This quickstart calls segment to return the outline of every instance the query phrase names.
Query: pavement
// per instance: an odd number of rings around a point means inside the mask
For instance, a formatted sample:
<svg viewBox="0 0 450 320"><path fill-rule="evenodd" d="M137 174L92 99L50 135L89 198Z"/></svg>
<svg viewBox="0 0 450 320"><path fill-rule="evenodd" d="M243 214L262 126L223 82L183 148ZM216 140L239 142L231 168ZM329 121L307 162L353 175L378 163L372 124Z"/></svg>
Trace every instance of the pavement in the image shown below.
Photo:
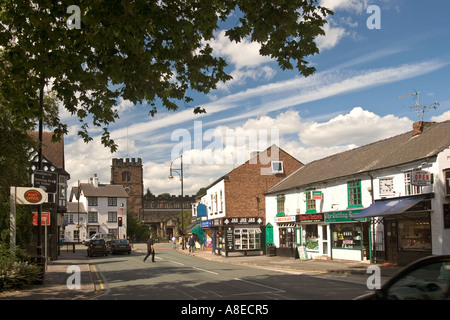
<svg viewBox="0 0 450 320"><path fill-rule="evenodd" d="M84 245L76 245L74 253L72 246L63 246L58 260L49 262L47 268L43 284L32 286L24 290L0 293L0 300L88 300L95 297L101 290L100 276L97 272L94 265L91 265ZM195 258L223 263L268 269L276 271L302 274L302 273L333 274L344 276L357 275L369 277L372 273L368 273L368 268L371 264L363 262L355 262L339 260L301 260L288 257L272 256L267 255L257 256L226 257L215 255L208 251L197 250L193 255ZM382 283L399 271L401 267L389 265L377 265L380 269ZM145 243L133 244L133 252L146 253L146 247ZM71 270L79 270L80 277L78 282ZM178 252L188 255L188 249L177 248ZM156 254L159 246L167 246L167 244L156 244ZM81 283L79 288L73 288L75 283Z"/></svg>

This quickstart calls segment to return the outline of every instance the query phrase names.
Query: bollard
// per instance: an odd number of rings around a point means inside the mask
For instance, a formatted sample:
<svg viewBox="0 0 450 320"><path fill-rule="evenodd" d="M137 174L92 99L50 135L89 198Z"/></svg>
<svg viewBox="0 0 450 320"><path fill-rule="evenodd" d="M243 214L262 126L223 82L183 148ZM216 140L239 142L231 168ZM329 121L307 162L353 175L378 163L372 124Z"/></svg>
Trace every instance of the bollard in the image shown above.
<svg viewBox="0 0 450 320"><path fill-rule="evenodd" d="M75 243L73 243L73 253L75 253Z"/></svg>

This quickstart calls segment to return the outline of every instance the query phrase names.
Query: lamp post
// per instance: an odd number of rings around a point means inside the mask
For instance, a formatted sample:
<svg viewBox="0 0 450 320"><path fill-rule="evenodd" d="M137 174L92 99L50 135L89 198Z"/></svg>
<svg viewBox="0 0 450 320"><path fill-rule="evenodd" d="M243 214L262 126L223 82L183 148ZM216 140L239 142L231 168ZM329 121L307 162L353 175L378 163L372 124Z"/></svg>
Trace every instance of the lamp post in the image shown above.
<svg viewBox="0 0 450 320"><path fill-rule="evenodd" d="M180 177L181 185L181 197L182 195L181 204L181 217L182 243L182 247L183 251L185 249L184 232L184 221L183 206L184 202L183 181L183 155L180 155L180 156L171 161L170 170L169 179L173 179L173 172L177 173ZM181 162L180 164L180 168L172 168L173 162L178 158L180 158Z"/></svg>

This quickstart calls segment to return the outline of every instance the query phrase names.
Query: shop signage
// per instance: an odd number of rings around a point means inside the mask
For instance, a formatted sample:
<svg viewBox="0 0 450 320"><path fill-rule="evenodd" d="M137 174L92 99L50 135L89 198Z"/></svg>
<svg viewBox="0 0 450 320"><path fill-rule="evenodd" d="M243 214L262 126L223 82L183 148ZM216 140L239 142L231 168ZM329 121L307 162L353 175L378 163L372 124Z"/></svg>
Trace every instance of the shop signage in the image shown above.
<svg viewBox="0 0 450 320"><path fill-rule="evenodd" d="M257 217L237 217L235 218L224 218L223 223L224 225L237 224L241 225L250 224L262 224L263 220L261 218Z"/></svg>
<svg viewBox="0 0 450 320"><path fill-rule="evenodd" d="M312 191L312 199L315 200L322 200L323 196L323 195L322 191Z"/></svg>
<svg viewBox="0 0 450 320"><path fill-rule="evenodd" d="M47 201L47 194L43 189L39 188L17 187L11 187L11 192L13 192L16 199L16 204L27 205L38 205L43 203Z"/></svg>
<svg viewBox="0 0 450 320"><path fill-rule="evenodd" d="M46 226L44 225L50 226L50 213L48 212L41 212L41 226ZM38 213L36 212L31 213L33 214L32 220L33 226L37 226L38 224Z"/></svg>
<svg viewBox="0 0 450 320"><path fill-rule="evenodd" d="M348 222L363 221L367 221L367 218L353 219L352 217L358 213L362 211L363 210L355 210L351 211L344 211L328 212L324 213L324 221L327 223L333 223Z"/></svg>
<svg viewBox="0 0 450 320"><path fill-rule="evenodd" d="M446 196L450 196L450 170L446 170L445 172L444 170L445 187L445 192Z"/></svg>
<svg viewBox="0 0 450 320"><path fill-rule="evenodd" d="M324 221L324 217L322 213L316 213L314 214L305 214L297 215L297 222L304 222L302 223L309 222L319 222Z"/></svg>
<svg viewBox="0 0 450 320"><path fill-rule="evenodd" d="M205 221L201 221L200 224L201 228L208 228L212 226L213 224L212 225L212 220L207 220Z"/></svg>
<svg viewBox="0 0 450 320"><path fill-rule="evenodd" d="M427 171L421 170L414 170L412 173L411 180L411 184L417 186L426 186L430 185L431 181L431 173Z"/></svg>
<svg viewBox="0 0 450 320"><path fill-rule="evenodd" d="M225 243L227 251L232 251L234 248L234 228L231 226L227 226L225 232Z"/></svg>
<svg viewBox="0 0 450 320"><path fill-rule="evenodd" d="M283 217L275 217L275 221L276 223L291 222L296 222L296 216L285 216Z"/></svg>

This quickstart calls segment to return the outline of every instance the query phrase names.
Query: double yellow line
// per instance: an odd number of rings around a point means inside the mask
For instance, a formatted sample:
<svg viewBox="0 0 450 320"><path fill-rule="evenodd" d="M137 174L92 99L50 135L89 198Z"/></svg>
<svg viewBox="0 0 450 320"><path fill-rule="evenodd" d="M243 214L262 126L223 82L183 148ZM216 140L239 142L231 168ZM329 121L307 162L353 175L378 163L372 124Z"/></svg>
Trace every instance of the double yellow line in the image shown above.
<svg viewBox="0 0 450 320"><path fill-rule="evenodd" d="M93 280L94 280L94 285L97 292L97 287L100 287L100 290L105 290L105 286L103 282L102 278L95 265L93 263L91 266L90 264L91 271L95 276Z"/></svg>

